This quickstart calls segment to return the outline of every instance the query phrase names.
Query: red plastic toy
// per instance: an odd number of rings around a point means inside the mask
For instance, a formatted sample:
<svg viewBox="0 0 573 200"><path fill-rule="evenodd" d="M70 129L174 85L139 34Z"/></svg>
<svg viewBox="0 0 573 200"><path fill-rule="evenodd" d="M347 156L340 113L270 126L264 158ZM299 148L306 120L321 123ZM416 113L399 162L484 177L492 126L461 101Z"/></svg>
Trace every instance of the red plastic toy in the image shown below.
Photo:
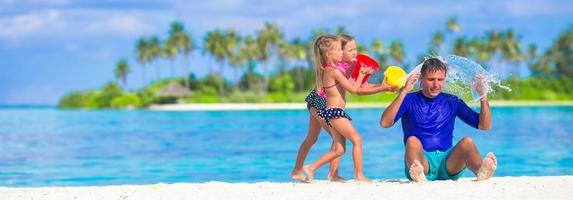
<svg viewBox="0 0 573 200"><path fill-rule="evenodd" d="M379 64L372 58L365 54L358 54L356 58L357 59L355 65L355 66L352 72L351 79L352 77L355 81L357 78L361 67L369 67L376 71L379 69ZM366 83L368 80L371 74L367 74L363 79L362 84Z"/></svg>

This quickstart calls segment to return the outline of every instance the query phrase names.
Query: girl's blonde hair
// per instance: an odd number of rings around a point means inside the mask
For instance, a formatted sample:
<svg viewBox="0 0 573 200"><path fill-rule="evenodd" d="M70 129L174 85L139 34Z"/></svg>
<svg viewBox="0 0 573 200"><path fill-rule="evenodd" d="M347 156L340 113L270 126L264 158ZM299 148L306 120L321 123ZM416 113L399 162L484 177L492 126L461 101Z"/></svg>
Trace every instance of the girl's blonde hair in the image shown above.
<svg viewBox="0 0 573 200"><path fill-rule="evenodd" d="M321 87L322 83L322 71L325 66L326 62L326 52L331 51L329 50L334 50L335 44L340 41L340 37L331 35L322 35L317 38L314 44L314 49L313 47L315 59L315 75L316 79L317 89Z"/></svg>
<svg viewBox="0 0 573 200"><path fill-rule="evenodd" d="M341 46L343 50L345 46L350 42L355 40L356 39L352 36L345 34L339 34L338 37L339 37L341 41Z"/></svg>

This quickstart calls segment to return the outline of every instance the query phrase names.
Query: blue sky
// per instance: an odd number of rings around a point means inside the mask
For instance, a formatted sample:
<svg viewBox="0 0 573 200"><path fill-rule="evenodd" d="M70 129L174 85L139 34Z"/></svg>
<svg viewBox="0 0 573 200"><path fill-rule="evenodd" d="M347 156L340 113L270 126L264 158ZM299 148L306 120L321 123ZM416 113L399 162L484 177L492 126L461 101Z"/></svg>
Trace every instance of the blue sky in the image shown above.
<svg viewBox="0 0 573 200"><path fill-rule="evenodd" d="M554 41L559 33L573 24L573 3L566 0L521 0L499 1L486 0L478 1L461 0L455 1L416 1L412 0L392 1L379 0L351 1L347 0L311 1L296 0L290 1L273 1L221 0L199 1L167 0L162 1L110 0L0 0L0 104L56 104L59 98L68 91L97 88L113 79L113 68L118 59L124 57L128 59L133 71L128 78L130 88L142 87L141 71L134 60L134 44L136 39L142 36L158 35L165 38L170 21L181 20L196 41L200 42L207 31L217 28L232 28L243 34L254 34L265 21L277 24L283 31L287 40L295 37L308 38L312 30L320 27L331 28L343 26L362 43L370 43L375 37L387 41L398 38L404 42L407 55L412 58L423 52L428 46L431 34L437 30L444 30L446 18L456 16L462 27L461 35L480 36L487 30L513 28L519 35L524 45L534 43L544 50ZM199 52L193 52L192 71L202 77L207 71L208 59ZM162 63L162 75L168 75L167 63ZM147 76L152 78L153 71L148 68Z"/></svg>

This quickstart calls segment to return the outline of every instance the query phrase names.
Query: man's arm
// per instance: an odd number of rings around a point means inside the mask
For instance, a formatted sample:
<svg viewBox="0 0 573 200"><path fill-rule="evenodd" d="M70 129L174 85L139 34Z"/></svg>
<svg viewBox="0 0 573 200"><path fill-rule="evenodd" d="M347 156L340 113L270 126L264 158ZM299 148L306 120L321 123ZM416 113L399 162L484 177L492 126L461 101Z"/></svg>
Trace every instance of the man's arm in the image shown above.
<svg viewBox="0 0 573 200"><path fill-rule="evenodd" d="M489 104L487 98L487 94L485 90L486 83L483 76L482 75L478 75L477 77L476 75L477 80L476 89L482 96L482 97L480 101L481 107L480 105L479 123L478 128L481 130L490 130L491 128L491 113Z"/></svg>
<svg viewBox="0 0 573 200"><path fill-rule="evenodd" d="M382 115L381 117L380 124L382 127L387 128L391 127L394 123L395 118L398 111L405 97L413 88L419 76L419 74L415 74L408 78L406 85L401 89L400 93L385 110Z"/></svg>
<svg viewBox="0 0 573 200"><path fill-rule="evenodd" d="M381 116L380 125L385 128L390 128L394 123L395 117L405 97L408 92L402 91L400 93L385 110Z"/></svg>
<svg viewBox="0 0 573 200"><path fill-rule="evenodd" d="M491 128L491 113L489 104L487 98L487 96L484 96L480 101L481 106L479 118L479 124L478 126L480 130L490 130Z"/></svg>

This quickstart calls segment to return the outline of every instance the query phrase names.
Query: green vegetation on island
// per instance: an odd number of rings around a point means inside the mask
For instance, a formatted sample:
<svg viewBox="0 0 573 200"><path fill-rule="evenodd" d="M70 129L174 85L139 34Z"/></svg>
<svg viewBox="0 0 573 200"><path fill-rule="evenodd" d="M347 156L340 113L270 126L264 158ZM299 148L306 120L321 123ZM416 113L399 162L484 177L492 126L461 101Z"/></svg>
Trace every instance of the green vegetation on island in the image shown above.
<svg viewBox="0 0 573 200"><path fill-rule="evenodd" d="M309 38L286 40L278 26L267 22L255 35L242 35L231 29L217 29L207 32L200 45L194 41L181 22L172 22L166 39L155 36L141 38L136 41L135 48L137 65L142 71L142 80L149 84L141 89L127 91L127 77L134 69L124 57L116 63L114 74L116 79L107 83L99 89L69 92L60 100L59 107L64 109L75 108L97 109L102 108L144 108L152 104L185 103L256 102L303 102L306 95L314 86L314 78L312 44L317 36L324 34L348 34L342 26L334 30L322 29L315 29ZM406 60L404 46L400 40L393 40L388 43L380 39L375 39L369 44L362 44L359 39L359 53L366 53L376 58L381 65L381 70L372 75L370 82L379 82L384 78L382 73L387 66L394 65L405 67L412 67L423 60L426 56L442 52L467 57L487 68L495 65L513 73L501 84L510 86L513 91L498 90L489 98L500 100L573 100L573 25L562 32L548 49L540 51L535 44L530 44L525 48L517 34L512 29L487 31L484 35L468 37L459 33L462 29L455 18L449 18L446 24L446 28L433 33L429 48L415 60ZM207 68L209 74L199 79L190 69L193 62L191 52L199 52L213 60ZM369 96L349 96L350 102L374 102L389 101L393 99L393 95L382 94ZM232 82L221 76L227 70L232 70L236 81ZM155 69L155 78L150 81L145 73L147 66ZM169 67L170 78L159 78L160 69ZM520 76L520 67L526 67L532 73L524 78ZM159 65L159 60L169 61L168 67ZM176 66L177 57L186 64ZM184 74L176 74L176 67L180 67Z"/></svg>

